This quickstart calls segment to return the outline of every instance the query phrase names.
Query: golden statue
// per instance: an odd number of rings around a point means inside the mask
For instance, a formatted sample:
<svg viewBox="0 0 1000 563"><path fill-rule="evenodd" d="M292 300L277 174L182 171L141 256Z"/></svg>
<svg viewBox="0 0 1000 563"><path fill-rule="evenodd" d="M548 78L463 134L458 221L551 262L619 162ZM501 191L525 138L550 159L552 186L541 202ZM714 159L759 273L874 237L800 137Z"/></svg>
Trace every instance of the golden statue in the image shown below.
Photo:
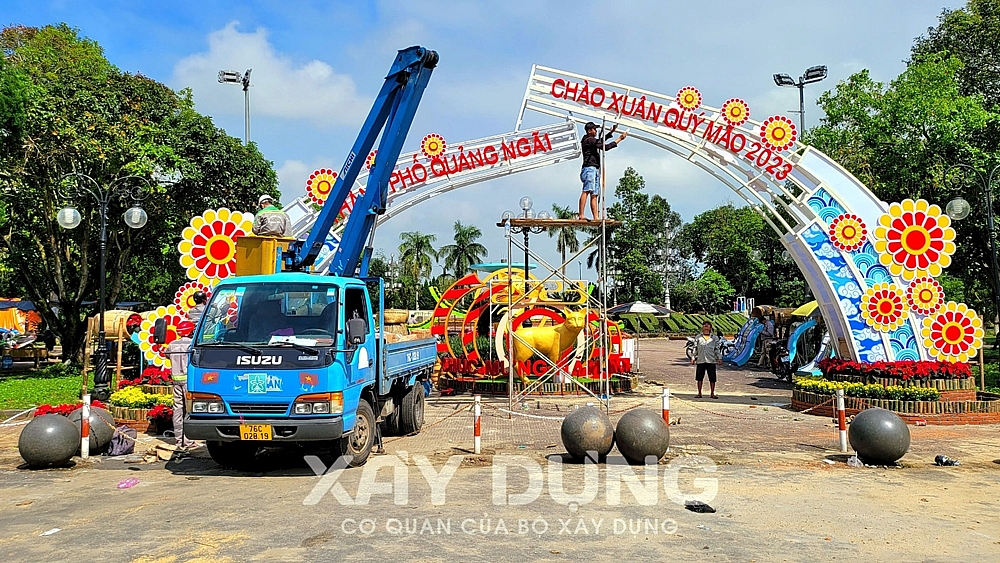
<svg viewBox="0 0 1000 563"><path fill-rule="evenodd" d="M557 365L563 352L575 344L579 334L586 325L586 310L567 312L563 323L554 326L525 328L520 326L514 330L516 336L513 340L515 361L519 363L529 360L536 351L550 360L553 365ZM525 373L520 374L522 384L529 382Z"/></svg>

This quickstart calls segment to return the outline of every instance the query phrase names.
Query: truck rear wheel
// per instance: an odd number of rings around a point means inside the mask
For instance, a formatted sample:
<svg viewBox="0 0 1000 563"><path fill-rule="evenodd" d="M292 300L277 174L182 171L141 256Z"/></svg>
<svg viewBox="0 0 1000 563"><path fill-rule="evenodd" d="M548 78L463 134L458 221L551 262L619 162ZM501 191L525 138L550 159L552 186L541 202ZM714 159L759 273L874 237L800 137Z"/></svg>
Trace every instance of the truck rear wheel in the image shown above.
<svg viewBox="0 0 1000 563"><path fill-rule="evenodd" d="M253 466L258 448L256 444L244 442L233 442L207 441L207 447L208 451L213 460L220 465L227 468L238 470L248 470Z"/></svg>
<svg viewBox="0 0 1000 563"><path fill-rule="evenodd" d="M366 400L361 399L357 408L354 429L341 439L341 455L351 456L351 461L347 464L351 467L358 467L365 464L374 445L377 422L370 404Z"/></svg>
<svg viewBox="0 0 1000 563"><path fill-rule="evenodd" d="M400 434L405 435L412 434L420 431L423 425L424 419L424 409L425 403L423 386L420 381L417 381L403 398L401 402L399 413L399 430Z"/></svg>

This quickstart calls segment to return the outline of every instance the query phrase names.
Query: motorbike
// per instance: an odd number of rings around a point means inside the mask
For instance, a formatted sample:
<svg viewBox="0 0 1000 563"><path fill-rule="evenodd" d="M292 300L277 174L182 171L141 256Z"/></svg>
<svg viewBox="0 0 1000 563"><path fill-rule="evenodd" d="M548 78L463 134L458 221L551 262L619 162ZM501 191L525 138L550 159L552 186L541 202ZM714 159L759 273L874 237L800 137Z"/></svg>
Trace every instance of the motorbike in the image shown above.
<svg viewBox="0 0 1000 563"><path fill-rule="evenodd" d="M768 359L771 373L775 375L779 381L784 379L792 383L793 375L793 371L790 360L789 351L783 342L779 340L773 340L768 343L766 352Z"/></svg>
<svg viewBox="0 0 1000 563"><path fill-rule="evenodd" d="M735 347L735 342L731 340L727 340L721 333L718 336L721 344L720 347L722 357L726 357L732 353ZM687 337L685 352L688 359L690 360L695 359L697 347L697 337Z"/></svg>

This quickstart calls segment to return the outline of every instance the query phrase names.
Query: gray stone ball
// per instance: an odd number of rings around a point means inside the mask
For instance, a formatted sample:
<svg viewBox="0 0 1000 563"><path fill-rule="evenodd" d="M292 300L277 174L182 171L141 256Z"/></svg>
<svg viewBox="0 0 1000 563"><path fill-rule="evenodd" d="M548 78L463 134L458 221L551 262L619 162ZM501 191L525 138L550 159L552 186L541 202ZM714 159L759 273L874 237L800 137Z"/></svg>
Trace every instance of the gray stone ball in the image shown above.
<svg viewBox="0 0 1000 563"><path fill-rule="evenodd" d="M849 426L848 435L851 446L863 462L874 465L892 465L906 454L910 445L910 434L905 422L893 412L879 408L869 408L857 414Z"/></svg>
<svg viewBox="0 0 1000 563"><path fill-rule="evenodd" d="M646 409L637 409L629 411L622 416L615 431L615 442L619 450L628 460L638 463L643 463L647 456L653 456L659 459L665 454L669 446L669 427L663 419L662 414Z"/></svg>
<svg viewBox="0 0 1000 563"><path fill-rule="evenodd" d="M115 428L115 422L113 416L106 410L99 407L91 407L89 420L90 420L89 442L90 452L97 452L101 451L109 445L113 436ZM82 412L82 408L74 411L67 418L76 426L78 434L81 430Z"/></svg>
<svg viewBox="0 0 1000 563"><path fill-rule="evenodd" d="M46 414L32 419L23 429L18 439L18 449L21 456L31 468L40 468L66 465L78 450L80 446L81 439L79 431L73 423L65 416L54 414Z"/></svg>
<svg viewBox="0 0 1000 563"><path fill-rule="evenodd" d="M607 455L613 447L614 439L614 429L611 421L605 413L596 407L586 406L572 411L563 421L561 427L561 436L563 444L569 454L578 460L588 457L588 452L596 452L599 457ZM592 460L598 462L597 458Z"/></svg>

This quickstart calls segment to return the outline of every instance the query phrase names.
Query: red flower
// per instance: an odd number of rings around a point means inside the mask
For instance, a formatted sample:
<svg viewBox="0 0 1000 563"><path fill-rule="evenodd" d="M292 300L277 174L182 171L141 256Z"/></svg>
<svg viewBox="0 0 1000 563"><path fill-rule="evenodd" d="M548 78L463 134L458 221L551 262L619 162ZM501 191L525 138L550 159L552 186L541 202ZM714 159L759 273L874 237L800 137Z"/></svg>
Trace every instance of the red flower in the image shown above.
<svg viewBox="0 0 1000 563"><path fill-rule="evenodd" d="M173 408L165 405L159 404L149 411L148 416L149 419L163 419L168 420L173 417Z"/></svg>

